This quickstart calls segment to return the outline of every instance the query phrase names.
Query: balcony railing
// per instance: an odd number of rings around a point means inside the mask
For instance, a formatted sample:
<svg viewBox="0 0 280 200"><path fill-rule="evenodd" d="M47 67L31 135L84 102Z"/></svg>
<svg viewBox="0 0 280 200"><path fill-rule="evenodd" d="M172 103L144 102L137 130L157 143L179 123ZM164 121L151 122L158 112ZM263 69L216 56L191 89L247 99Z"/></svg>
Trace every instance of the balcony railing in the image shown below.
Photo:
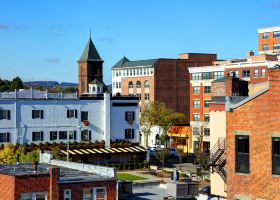
<svg viewBox="0 0 280 200"><path fill-rule="evenodd" d="M78 99L78 95L76 91L76 93L49 93L46 91L42 91L30 89L28 90L23 90L19 91L15 90L14 92L4 92L0 93L0 99Z"/></svg>

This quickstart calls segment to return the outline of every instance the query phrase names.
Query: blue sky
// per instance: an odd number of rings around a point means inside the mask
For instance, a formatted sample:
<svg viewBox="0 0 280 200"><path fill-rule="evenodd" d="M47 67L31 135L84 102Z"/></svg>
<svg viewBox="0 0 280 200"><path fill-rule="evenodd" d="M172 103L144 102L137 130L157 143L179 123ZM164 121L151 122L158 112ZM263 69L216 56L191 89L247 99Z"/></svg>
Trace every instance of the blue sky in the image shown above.
<svg viewBox="0 0 280 200"><path fill-rule="evenodd" d="M120 0L50 0L46 1L24 0L12 0L6 1L2 0L0 7L0 79L10 79L19 75L24 81L37 80L48 80L77 82L77 62L89 37L89 29L92 28L92 38L95 45L104 61L104 83L111 83L111 68L124 54L131 60L158 58L176 58L180 53L191 52L217 53L219 59L239 58L245 56L248 49L257 52L257 28L273 26L280 26L280 0L236 0L232 1L218 0Z"/></svg>

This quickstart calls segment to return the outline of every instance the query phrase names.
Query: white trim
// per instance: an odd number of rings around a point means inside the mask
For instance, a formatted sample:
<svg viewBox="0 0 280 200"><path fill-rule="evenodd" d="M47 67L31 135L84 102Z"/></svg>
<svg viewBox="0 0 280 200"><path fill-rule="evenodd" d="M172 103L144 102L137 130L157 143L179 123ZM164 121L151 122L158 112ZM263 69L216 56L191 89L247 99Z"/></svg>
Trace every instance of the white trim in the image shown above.
<svg viewBox="0 0 280 200"><path fill-rule="evenodd" d="M258 33L272 32L276 31L280 31L280 26L275 26L273 27L261 28L257 29L258 31Z"/></svg>

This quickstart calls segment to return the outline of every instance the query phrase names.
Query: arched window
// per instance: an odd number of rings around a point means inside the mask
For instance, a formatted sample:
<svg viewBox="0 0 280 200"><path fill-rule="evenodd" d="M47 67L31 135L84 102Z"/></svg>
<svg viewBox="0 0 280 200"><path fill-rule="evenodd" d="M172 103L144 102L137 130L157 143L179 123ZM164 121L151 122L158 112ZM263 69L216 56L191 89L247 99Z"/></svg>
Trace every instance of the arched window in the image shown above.
<svg viewBox="0 0 280 200"><path fill-rule="evenodd" d="M136 83L136 88L141 88L141 83L142 82L138 81Z"/></svg>
<svg viewBox="0 0 280 200"><path fill-rule="evenodd" d="M133 88L133 82L131 81L130 80L128 86L129 84L129 88Z"/></svg>
<svg viewBox="0 0 280 200"><path fill-rule="evenodd" d="M144 88L149 88L150 86L149 81L146 80L144 83Z"/></svg>
<svg viewBox="0 0 280 200"><path fill-rule="evenodd" d="M96 90L95 86L93 86L92 89L93 92L97 91Z"/></svg>

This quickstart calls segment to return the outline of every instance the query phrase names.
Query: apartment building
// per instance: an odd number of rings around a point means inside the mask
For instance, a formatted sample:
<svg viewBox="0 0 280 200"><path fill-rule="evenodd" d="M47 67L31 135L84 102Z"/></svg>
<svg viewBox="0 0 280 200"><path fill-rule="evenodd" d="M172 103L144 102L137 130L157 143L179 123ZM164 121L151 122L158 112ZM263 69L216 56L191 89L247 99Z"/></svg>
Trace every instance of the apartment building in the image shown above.
<svg viewBox="0 0 280 200"><path fill-rule="evenodd" d="M259 51L259 54L279 54L280 52L280 26L274 26L276 27L259 28L258 31L258 35L259 43L258 47Z"/></svg>
<svg viewBox="0 0 280 200"><path fill-rule="evenodd" d="M117 199L117 191L116 170L112 168L93 165L76 163L50 159L45 158L52 158L47 154L43 153L41 156L41 163L32 163L5 164L0 166L0 199L11 200L25 200L29 199L36 200L70 200L81 199L85 200L89 199L108 200L113 200Z"/></svg>
<svg viewBox="0 0 280 200"><path fill-rule="evenodd" d="M216 60L216 54L187 53L188 54L180 54L178 59L167 59L163 58L146 60L142 60L130 61L128 58L124 57L120 60L112 67L113 95L120 93L123 95L134 95L139 97L141 108L147 102L161 101L171 108L180 113L184 113L189 121L189 74L187 69L188 67L203 66L209 65Z"/></svg>
<svg viewBox="0 0 280 200"><path fill-rule="evenodd" d="M226 145L227 193L228 199L280 199L279 189L280 181L280 136L279 131L280 121L278 115L280 111L280 105L277 103L280 99L279 90L280 75L279 62L270 67L267 72L269 77L269 87L263 89L251 96L238 102L226 102L226 122L227 126L226 141Z"/></svg>
<svg viewBox="0 0 280 200"><path fill-rule="evenodd" d="M190 124L192 128L193 140L194 144L193 145L194 149L199 148L199 141L204 141L202 145L204 150L209 150L210 146L210 138L211 130L209 126L210 117L209 116L209 102L210 102L214 92L211 87L212 81L220 82L224 82L228 76L233 77L240 78L248 82L249 96L266 87L267 87L268 83L267 69L272 66L277 62L277 56L273 55L260 55L256 56L250 51L246 59L231 60L223 61L216 61L210 66L196 67L192 67L188 68L190 75ZM203 136L203 140L199 139ZM232 95L238 95L237 93Z"/></svg>

